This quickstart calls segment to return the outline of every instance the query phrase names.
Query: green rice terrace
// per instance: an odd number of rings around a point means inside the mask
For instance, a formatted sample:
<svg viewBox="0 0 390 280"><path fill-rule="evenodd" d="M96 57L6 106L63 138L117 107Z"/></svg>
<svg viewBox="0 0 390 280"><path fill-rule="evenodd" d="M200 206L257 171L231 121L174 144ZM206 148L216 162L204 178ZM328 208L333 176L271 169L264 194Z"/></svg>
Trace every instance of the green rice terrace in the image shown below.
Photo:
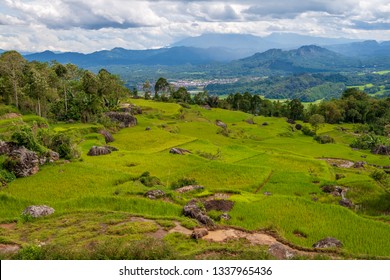
<svg viewBox="0 0 390 280"><path fill-rule="evenodd" d="M98 132L105 127L100 124L74 123L53 123L48 126L55 132L73 132L79 134L78 149L81 156L77 159L67 160L63 159L42 165L36 174L14 180L0 189L0 250L2 259L271 259L345 259L390 259L390 197L388 179L383 180L390 165L390 156L373 154L368 150L353 149L349 146L356 137L352 124L326 124L318 128L317 135L330 135L335 143L320 144L310 136L304 135L297 125L286 122L286 118L262 117L236 111L159 102L141 99L129 99L128 102L142 109L142 113L136 115L137 125L115 131L108 154L96 156L87 155L93 146L106 146L105 137ZM14 125L35 124L46 120L36 116L15 114L0 120L0 130L4 135ZM38 219L21 213L29 205L46 205L56 210L53 214ZM343 246L321 249L312 245L327 237L337 239ZM196 211L187 213L188 207Z"/></svg>

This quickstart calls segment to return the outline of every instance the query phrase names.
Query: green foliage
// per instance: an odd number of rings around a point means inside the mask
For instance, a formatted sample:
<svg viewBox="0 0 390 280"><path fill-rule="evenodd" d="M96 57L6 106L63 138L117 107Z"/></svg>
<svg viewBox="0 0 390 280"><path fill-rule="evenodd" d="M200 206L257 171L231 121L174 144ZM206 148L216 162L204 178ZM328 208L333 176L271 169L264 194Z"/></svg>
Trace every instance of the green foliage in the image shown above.
<svg viewBox="0 0 390 280"><path fill-rule="evenodd" d="M315 137L314 135L314 140L321 144L335 143L335 141L331 136L327 135L316 135Z"/></svg>
<svg viewBox="0 0 390 280"><path fill-rule="evenodd" d="M79 137L76 132L70 132L59 132L53 135L51 139L48 147L59 154L61 158L68 159L79 158L81 154L81 152L78 146L77 145Z"/></svg>
<svg viewBox="0 0 390 280"><path fill-rule="evenodd" d="M0 184L6 184L11 182L15 180L16 178L14 174L5 169L0 169Z"/></svg>
<svg viewBox="0 0 390 280"><path fill-rule="evenodd" d="M370 178L371 176L374 180L378 181L382 181L386 179L388 175L387 174L385 171L376 169L372 173L371 171Z"/></svg>
<svg viewBox="0 0 390 280"><path fill-rule="evenodd" d="M143 185L147 187L151 187L155 186L162 185L162 183L160 179L155 176L151 176L149 171L147 171L143 173L135 180L139 180Z"/></svg>
<svg viewBox="0 0 390 280"><path fill-rule="evenodd" d="M176 181L171 183L171 188L173 189L177 189L186 186L192 185L196 185L198 184L196 180L197 179L184 177L182 178L181 178Z"/></svg>
<svg viewBox="0 0 390 280"><path fill-rule="evenodd" d="M316 132L312 130L307 126L302 126L301 130L304 135L311 136L315 136L316 134Z"/></svg>
<svg viewBox="0 0 390 280"><path fill-rule="evenodd" d="M353 142L349 145L353 148L361 149L366 150L371 149L375 147L381 143L381 141L379 137L375 135L371 134L364 134L354 139Z"/></svg>
<svg viewBox="0 0 390 280"><path fill-rule="evenodd" d="M47 152L47 148L46 148L42 145L39 143L37 137L35 132L34 134L33 128L28 125L22 125L24 126L17 127L11 136L11 141L15 142L18 146L23 146L28 149L36 152L39 154L43 154Z"/></svg>

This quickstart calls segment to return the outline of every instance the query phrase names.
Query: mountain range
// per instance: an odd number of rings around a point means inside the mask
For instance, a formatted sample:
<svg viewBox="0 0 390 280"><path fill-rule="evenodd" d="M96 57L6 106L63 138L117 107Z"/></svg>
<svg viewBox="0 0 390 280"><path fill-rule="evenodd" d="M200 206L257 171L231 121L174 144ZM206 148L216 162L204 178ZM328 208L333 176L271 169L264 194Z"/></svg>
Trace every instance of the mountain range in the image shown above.
<svg viewBox="0 0 390 280"><path fill-rule="evenodd" d="M169 66L192 65L217 65L228 63L229 66L249 70L257 67L274 71L291 72L311 72L353 70L361 67L390 69L390 41L383 42L369 41L358 42L354 40L342 38L337 39L307 36L289 33L275 33L265 37L259 37L251 35L237 34L205 34L201 36L184 39L168 47L158 49L138 50L129 50L122 48L117 48L86 54L74 52L58 53L50 51L25 55L26 59L30 61L35 60L44 62L57 61L61 63L72 63L84 68L93 67L103 67L111 65L136 65L153 66L160 65Z"/></svg>

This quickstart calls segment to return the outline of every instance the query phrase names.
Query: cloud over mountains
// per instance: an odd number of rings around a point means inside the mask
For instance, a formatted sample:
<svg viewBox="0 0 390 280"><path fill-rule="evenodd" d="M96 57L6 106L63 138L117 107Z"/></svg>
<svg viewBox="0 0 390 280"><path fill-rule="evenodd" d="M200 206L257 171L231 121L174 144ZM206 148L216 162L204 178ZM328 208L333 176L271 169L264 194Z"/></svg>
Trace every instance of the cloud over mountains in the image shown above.
<svg viewBox="0 0 390 280"><path fill-rule="evenodd" d="M390 40L390 4L388 0L344 0L336 1L320 0L300 1L282 0L274 1L235 0L215 1L153 0L139 1L113 0L109 1L99 0L92 1L86 0L5 0L0 3L0 48L35 51L49 49L53 50L90 52L96 50L118 47L133 49L155 48L168 45L174 41L185 37L199 35L203 33L241 33L257 35L264 35L274 31L286 31L319 36L336 37L342 36L346 37L385 40Z"/></svg>

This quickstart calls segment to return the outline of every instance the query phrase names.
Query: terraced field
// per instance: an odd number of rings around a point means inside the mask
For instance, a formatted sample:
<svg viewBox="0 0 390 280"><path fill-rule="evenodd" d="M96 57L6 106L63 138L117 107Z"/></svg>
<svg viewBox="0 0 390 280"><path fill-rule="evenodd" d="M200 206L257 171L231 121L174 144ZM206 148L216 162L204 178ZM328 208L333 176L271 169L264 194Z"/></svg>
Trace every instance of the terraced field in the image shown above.
<svg viewBox="0 0 390 280"><path fill-rule="evenodd" d="M18 246L20 258L223 258L275 258L268 251L267 244L254 244L239 238L223 242L191 239L188 235L171 230L179 225L191 229L199 226L196 221L183 215L183 206L194 197L202 201L214 195L224 194L235 205L228 213L230 220L218 219L222 211L212 210L208 212L220 229L238 228L244 231L273 233L282 243L310 252L315 242L329 236L341 240L344 246L335 252L322 251L324 257L359 258L390 258L390 217L390 193L385 187L369 175L378 168L371 165L390 166L390 158L352 149L348 146L354 137L351 125L326 125L319 130L319 134L329 134L336 140L335 144L319 144L280 118L255 117L244 113L215 109L209 110L196 106L184 108L179 105L135 99L129 101L143 108L143 114L137 116L138 126L123 129L114 135L115 141L109 144L119 150L108 155L95 157L86 156L93 145L105 145L103 136L88 129L99 126L80 124L54 124L54 130L83 130L83 140L80 144L82 155L79 160L60 162L43 166L37 175L16 180L0 191L0 244ZM46 204L56 209L54 215L34 220L23 219L20 214L26 206ZM348 189L346 196L354 205L351 209L339 205L340 197L321 191L323 185L336 185ZM193 179L205 189L187 193L179 193L170 186L182 178ZM365 161L364 168L343 167L329 164L328 158L344 159L352 162ZM159 179L161 184L150 187L146 186L138 179L145 171ZM158 188L166 193L166 197L151 200L145 197L145 192ZM192 153L177 156L168 152L174 147L184 148ZM139 250L129 254L122 251L130 245ZM11 120L0 122L0 129L6 130ZM216 125L217 119L228 125L225 130ZM11 256L3 250L4 259ZM142 216L146 221L133 219ZM164 235L157 233L165 229Z"/></svg>

